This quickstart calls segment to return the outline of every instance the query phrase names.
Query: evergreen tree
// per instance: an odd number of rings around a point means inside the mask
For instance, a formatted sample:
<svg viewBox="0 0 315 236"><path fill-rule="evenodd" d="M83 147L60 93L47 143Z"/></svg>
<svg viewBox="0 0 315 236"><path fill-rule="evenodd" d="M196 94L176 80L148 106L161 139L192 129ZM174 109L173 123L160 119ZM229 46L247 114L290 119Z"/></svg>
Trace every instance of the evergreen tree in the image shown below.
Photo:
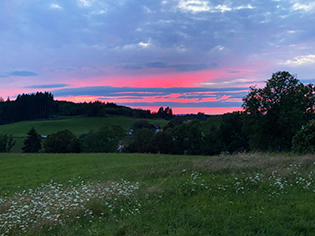
<svg viewBox="0 0 315 236"><path fill-rule="evenodd" d="M26 140L24 142L24 147L22 149L24 153L38 153L41 148L41 138L40 136L36 131L34 127L26 134L28 135Z"/></svg>

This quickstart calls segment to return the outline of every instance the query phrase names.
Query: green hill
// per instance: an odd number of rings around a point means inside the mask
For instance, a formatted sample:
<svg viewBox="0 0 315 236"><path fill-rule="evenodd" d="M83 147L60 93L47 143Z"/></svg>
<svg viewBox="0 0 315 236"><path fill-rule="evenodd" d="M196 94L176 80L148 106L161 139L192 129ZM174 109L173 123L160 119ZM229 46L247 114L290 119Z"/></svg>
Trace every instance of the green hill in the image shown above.
<svg viewBox="0 0 315 236"><path fill-rule="evenodd" d="M66 119L54 120L27 121L18 122L4 125L0 125L0 133L7 134L12 134L17 141L16 145L12 148L11 152L21 152L21 148L29 130L34 127L39 134L43 135L47 135L58 132L58 131L67 129L74 133L75 135L79 136L82 134L87 133L91 130L97 130L102 126L108 124L117 124L122 126L125 131L129 130L130 126L137 121L145 119L139 119L127 117L119 116L114 116L110 117L78 117ZM149 123L165 126L168 122L167 120L159 119L147 119Z"/></svg>

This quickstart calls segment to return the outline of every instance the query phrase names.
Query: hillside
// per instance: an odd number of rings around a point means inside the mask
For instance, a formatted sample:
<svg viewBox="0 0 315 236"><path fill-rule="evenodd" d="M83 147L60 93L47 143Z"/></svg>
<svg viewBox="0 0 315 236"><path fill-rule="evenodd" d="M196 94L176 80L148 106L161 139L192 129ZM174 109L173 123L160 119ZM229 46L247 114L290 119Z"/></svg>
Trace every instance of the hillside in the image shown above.
<svg viewBox="0 0 315 236"><path fill-rule="evenodd" d="M129 130L130 126L137 121L142 120L146 120L150 123L165 126L168 122L167 120L159 119L143 119L127 117L119 116L113 116L109 117L78 117L66 119L54 120L27 121L23 121L4 125L0 125L0 133L12 134L17 141L16 145L12 148L11 152L21 152L21 147L23 146L23 142L27 135L27 133L33 126L39 134L43 135L47 135L58 132L58 131L68 129L72 132L77 136L87 133L91 130L98 130L102 125L109 124L114 124L121 125L125 131Z"/></svg>

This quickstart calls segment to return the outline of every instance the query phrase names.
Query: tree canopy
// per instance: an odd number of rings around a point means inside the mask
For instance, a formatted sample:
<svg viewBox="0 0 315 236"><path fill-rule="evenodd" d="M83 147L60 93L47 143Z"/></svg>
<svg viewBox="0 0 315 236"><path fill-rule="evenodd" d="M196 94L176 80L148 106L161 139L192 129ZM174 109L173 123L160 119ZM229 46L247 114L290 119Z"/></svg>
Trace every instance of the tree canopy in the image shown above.
<svg viewBox="0 0 315 236"><path fill-rule="evenodd" d="M97 131L90 131L82 140L82 152L92 152L96 153L101 152L105 153L112 152L117 152L117 150L119 145L119 141L124 138L125 134L121 126L119 125L105 125L102 127Z"/></svg>
<svg viewBox="0 0 315 236"><path fill-rule="evenodd" d="M246 125L250 130L249 134L250 138L249 142L252 148L256 150L276 150L280 151L285 150L290 150L292 138L296 132L314 116L314 109L315 99L313 94L314 92L314 86L310 84L305 85L299 81L296 77L288 72L282 71L273 74L271 78L266 82L266 86L262 90L252 86L247 96L243 98L243 103L242 107L245 109L245 113L249 114Z"/></svg>
<svg viewBox="0 0 315 236"><path fill-rule="evenodd" d="M77 153L81 152L80 142L79 140L71 131L67 130L64 130L50 135L49 134L45 142L45 149L47 153Z"/></svg>

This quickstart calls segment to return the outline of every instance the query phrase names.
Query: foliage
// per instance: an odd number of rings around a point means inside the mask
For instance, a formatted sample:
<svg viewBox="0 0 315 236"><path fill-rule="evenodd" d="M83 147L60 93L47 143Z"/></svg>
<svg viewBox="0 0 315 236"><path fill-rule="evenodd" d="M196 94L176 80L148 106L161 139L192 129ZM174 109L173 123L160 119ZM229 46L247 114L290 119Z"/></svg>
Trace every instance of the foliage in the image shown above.
<svg viewBox="0 0 315 236"><path fill-rule="evenodd" d="M202 149L204 140L203 139L203 135L201 127L201 124L199 120L194 120L192 121L187 123L186 126L186 137L187 149L185 150L185 154L192 155L198 155L202 154Z"/></svg>
<svg viewBox="0 0 315 236"><path fill-rule="evenodd" d="M145 128L141 128L143 129L139 129L135 134L131 144L123 151L133 153L135 152L144 153L157 153L157 150L155 136L155 131L151 129Z"/></svg>
<svg viewBox="0 0 315 236"><path fill-rule="evenodd" d="M162 107L160 107L157 114L158 114L160 118L169 120L172 119L173 115L172 110L171 108L167 107L165 109Z"/></svg>
<svg viewBox="0 0 315 236"><path fill-rule="evenodd" d="M110 115L124 116L128 117L150 119L154 118L150 111L151 110L134 109L112 103L106 103L98 101L86 103L76 103L64 101L55 101L53 95L48 92L38 92L35 94L19 94L14 101L0 99L0 124L6 124L21 121L28 120L45 119L54 117L75 116L104 117ZM166 114L168 115L171 110L169 107Z"/></svg>
<svg viewBox="0 0 315 236"><path fill-rule="evenodd" d="M308 124L303 127L302 128L301 130L297 132L292 141L292 148L293 152L302 154L306 154L309 153L314 154L315 152L315 120L311 120Z"/></svg>
<svg viewBox="0 0 315 236"><path fill-rule="evenodd" d="M172 133L167 130L166 131L160 132L159 132L155 135L155 139L157 150L162 154L172 154L174 149L174 146L172 138Z"/></svg>
<svg viewBox="0 0 315 236"><path fill-rule="evenodd" d="M25 139L23 148L22 149L24 153L37 153L40 151L41 147L41 137L36 131L34 127L33 126L27 134L28 135L27 139Z"/></svg>
<svg viewBox="0 0 315 236"><path fill-rule="evenodd" d="M304 124L313 117L315 100L314 94L314 88L312 84L305 85L299 81L296 77L287 72L283 71L284 72L278 72L273 74L271 79L268 80L265 87L261 89L251 87L248 95L243 98L243 104L242 106L247 114L249 114L246 124L249 134L249 142L252 149L257 150L276 150L280 151L285 150L290 150L292 138L299 129Z"/></svg>
<svg viewBox="0 0 315 236"><path fill-rule="evenodd" d="M163 129L164 131L168 129L168 128L172 128L172 129L179 125L182 125L184 121L184 119L182 117L178 116L174 117L173 117Z"/></svg>
<svg viewBox="0 0 315 236"><path fill-rule="evenodd" d="M245 151L249 149L247 134L244 129L244 120L246 116L244 113L240 112L234 112L225 115L219 129L220 137L221 135L221 140L225 147L225 151L227 151L230 153Z"/></svg>
<svg viewBox="0 0 315 236"><path fill-rule="evenodd" d="M82 140L81 144L82 152L105 152L103 153L110 152L116 152L119 144L119 142L125 135L121 126L119 125L106 125L102 127L97 131L90 131Z"/></svg>
<svg viewBox="0 0 315 236"><path fill-rule="evenodd" d="M81 150L80 143L79 139L70 131L68 130L64 130L53 134L49 135L46 139L44 146L47 153L79 153Z"/></svg>
<svg viewBox="0 0 315 236"><path fill-rule="evenodd" d="M140 121L136 121L132 126L131 124L131 128L135 134L138 130L146 128L148 129L152 129L153 131L154 127L153 128L152 124L149 123L148 120L138 120Z"/></svg>
<svg viewBox="0 0 315 236"><path fill-rule="evenodd" d="M16 140L14 140L12 135L4 134L0 134L0 152L10 152L10 151L15 144L16 142Z"/></svg>

